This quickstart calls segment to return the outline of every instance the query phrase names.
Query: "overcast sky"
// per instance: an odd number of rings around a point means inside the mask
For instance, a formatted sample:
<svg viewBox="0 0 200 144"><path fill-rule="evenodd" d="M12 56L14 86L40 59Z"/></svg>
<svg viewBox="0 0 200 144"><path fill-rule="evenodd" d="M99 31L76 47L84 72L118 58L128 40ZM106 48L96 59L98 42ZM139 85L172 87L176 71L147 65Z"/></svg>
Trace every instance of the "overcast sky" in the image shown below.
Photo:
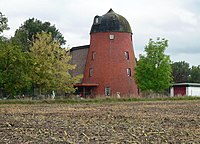
<svg viewBox="0 0 200 144"><path fill-rule="evenodd" d="M4 35L8 37L13 36L16 29L28 19L34 17L44 22L48 20L51 24L55 24L56 28L61 32L67 41L67 43L70 47L89 44L89 33L92 25L93 19L95 15L103 15L111 8L117 13L125 17L130 23L133 33L133 38L134 42L133 44L136 57L140 54L144 52L144 47L148 42L149 38L156 40L157 37L165 38L169 40L169 46L165 52L170 56L172 61L185 61L190 63L190 65L200 65L200 0L38 0L0 0L0 10L8 19L10 30L4 32Z"/></svg>

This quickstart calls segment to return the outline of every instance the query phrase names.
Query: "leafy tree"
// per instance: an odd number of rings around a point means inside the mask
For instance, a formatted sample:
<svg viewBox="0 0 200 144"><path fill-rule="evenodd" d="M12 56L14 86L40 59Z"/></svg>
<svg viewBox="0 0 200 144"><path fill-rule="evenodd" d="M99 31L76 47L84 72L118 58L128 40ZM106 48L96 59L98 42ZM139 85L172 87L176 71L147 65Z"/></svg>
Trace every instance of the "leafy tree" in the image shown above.
<svg viewBox="0 0 200 144"><path fill-rule="evenodd" d="M192 66L190 73L190 80L188 81L196 83L200 83L200 65L196 66Z"/></svg>
<svg viewBox="0 0 200 144"><path fill-rule="evenodd" d="M160 40L159 37L155 42L151 39L150 39L148 44L145 48L146 55L141 55L139 56L139 60L135 69L135 76L136 82L138 86L143 92L148 91L159 92L163 91L167 88L169 88L172 78L171 74L172 72L170 62L171 64L170 58L169 56L164 54L166 47L168 47L168 41L164 39Z"/></svg>
<svg viewBox="0 0 200 144"><path fill-rule="evenodd" d="M57 40L60 44L61 45L62 45L66 43L66 41L62 35L59 31L60 30L56 29L55 25L51 25L50 22L45 22L43 23L42 21L32 18L27 20L26 20L22 26L20 26L20 28L15 31L15 35L13 39L12 40L17 43L21 45L22 45L24 51L29 51L30 48L32 44L34 39L35 39L37 33L48 32L46 33L51 33L52 35L53 40Z"/></svg>
<svg viewBox="0 0 200 144"><path fill-rule="evenodd" d="M33 60L34 66L33 64L32 76L32 80L36 86L37 87L39 88L40 92L40 94L44 94L49 91L55 90L59 90L67 92L71 92L74 91L73 84L77 82L79 79L78 77L72 78L68 72L68 70L74 69L76 65L71 65L70 66L69 61L71 58L68 54L65 49L60 48L60 43L57 41L53 40L51 34L48 34L44 32L36 35L36 39L33 43L33 45L30 49L30 55Z"/></svg>
<svg viewBox="0 0 200 144"><path fill-rule="evenodd" d="M8 30L9 28L7 23L8 21L8 20L0 11L0 35L4 30Z"/></svg>
<svg viewBox="0 0 200 144"><path fill-rule="evenodd" d="M24 88L29 86L30 82L29 76L28 73L30 71L29 68L29 56L28 54L21 51L21 48L15 45L14 45L8 41L0 41L0 86L3 91L8 95L13 96L21 92Z"/></svg>
<svg viewBox="0 0 200 144"><path fill-rule="evenodd" d="M181 62L175 62L170 66L172 66L172 70L173 80L175 83L186 82L190 81L189 80L190 68L189 63L188 63L184 61L179 61Z"/></svg>

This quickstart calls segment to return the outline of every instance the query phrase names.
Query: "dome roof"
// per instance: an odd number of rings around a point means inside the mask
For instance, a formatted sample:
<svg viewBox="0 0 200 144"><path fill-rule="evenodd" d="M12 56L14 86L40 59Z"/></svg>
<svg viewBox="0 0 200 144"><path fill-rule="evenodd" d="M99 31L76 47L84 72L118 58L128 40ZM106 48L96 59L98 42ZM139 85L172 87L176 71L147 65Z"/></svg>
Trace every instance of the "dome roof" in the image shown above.
<svg viewBox="0 0 200 144"><path fill-rule="evenodd" d="M127 20L122 16L116 13L111 9L104 15L102 16L95 16L94 20L90 33L103 32L123 32L132 33L131 27L130 26Z"/></svg>

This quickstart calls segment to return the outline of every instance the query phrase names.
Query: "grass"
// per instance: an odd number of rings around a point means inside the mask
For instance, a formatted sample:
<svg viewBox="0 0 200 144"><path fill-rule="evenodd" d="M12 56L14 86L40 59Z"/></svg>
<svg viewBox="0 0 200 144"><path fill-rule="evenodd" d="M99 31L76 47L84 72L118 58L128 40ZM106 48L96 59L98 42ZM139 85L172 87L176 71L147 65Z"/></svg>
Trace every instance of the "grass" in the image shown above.
<svg viewBox="0 0 200 144"><path fill-rule="evenodd" d="M39 100L21 99L4 100L0 100L0 104L60 104L58 103L65 104L73 104L90 103L105 103L122 102L135 102L156 101L170 101L187 100L200 100L200 97L197 97L186 96L182 97L174 97L156 98L116 98L112 97L106 98L86 99L62 99L48 100L50 99L44 100Z"/></svg>

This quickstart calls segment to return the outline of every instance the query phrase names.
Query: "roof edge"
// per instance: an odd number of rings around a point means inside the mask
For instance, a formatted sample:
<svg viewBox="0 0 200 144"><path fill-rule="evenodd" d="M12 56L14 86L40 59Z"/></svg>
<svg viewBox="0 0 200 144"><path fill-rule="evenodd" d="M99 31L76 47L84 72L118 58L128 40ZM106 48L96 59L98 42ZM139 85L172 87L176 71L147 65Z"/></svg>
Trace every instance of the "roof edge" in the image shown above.
<svg viewBox="0 0 200 144"><path fill-rule="evenodd" d="M95 87L99 86L99 84L95 83L78 83L73 86L78 87Z"/></svg>
<svg viewBox="0 0 200 144"><path fill-rule="evenodd" d="M90 47L90 45L84 45L80 46L72 47L70 50L70 52L77 50L84 49L89 49Z"/></svg>
<svg viewBox="0 0 200 144"><path fill-rule="evenodd" d="M172 84L172 86L191 86L200 87L200 83L174 83L176 84Z"/></svg>

